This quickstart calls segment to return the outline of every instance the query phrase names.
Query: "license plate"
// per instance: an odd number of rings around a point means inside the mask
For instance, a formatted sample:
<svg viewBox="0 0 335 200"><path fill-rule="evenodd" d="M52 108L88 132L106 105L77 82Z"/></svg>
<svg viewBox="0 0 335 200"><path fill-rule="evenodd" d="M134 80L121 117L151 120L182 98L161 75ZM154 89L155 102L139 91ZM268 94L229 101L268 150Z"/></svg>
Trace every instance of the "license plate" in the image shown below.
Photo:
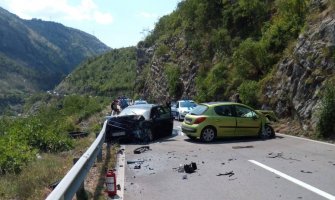
<svg viewBox="0 0 335 200"><path fill-rule="evenodd" d="M124 136L125 134L125 132L123 130L122 132L118 132L112 133L112 136Z"/></svg>

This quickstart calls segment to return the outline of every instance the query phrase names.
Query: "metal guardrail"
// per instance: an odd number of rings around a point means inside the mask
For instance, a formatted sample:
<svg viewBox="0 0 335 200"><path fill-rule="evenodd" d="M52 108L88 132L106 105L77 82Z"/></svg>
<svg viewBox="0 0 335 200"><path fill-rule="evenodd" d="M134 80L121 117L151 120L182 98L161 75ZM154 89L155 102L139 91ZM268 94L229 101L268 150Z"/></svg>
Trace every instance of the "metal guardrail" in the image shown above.
<svg viewBox="0 0 335 200"><path fill-rule="evenodd" d="M105 132L107 123L107 119L103 125L103 127L96 139L89 148L80 158L65 176L60 182L57 186L49 195L45 200L71 200L80 187L84 181L90 169L93 165L97 156L102 149L102 146L105 140Z"/></svg>

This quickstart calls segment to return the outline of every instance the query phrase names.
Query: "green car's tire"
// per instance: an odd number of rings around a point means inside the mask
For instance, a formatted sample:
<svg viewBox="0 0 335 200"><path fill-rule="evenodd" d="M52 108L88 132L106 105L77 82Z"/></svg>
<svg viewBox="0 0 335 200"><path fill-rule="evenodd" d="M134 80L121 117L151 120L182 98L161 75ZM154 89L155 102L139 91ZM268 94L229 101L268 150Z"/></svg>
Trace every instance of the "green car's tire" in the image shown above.
<svg viewBox="0 0 335 200"><path fill-rule="evenodd" d="M200 137L201 141L206 142L211 142L215 139L216 135L216 129L214 127L208 126L204 128L201 133Z"/></svg>
<svg viewBox="0 0 335 200"><path fill-rule="evenodd" d="M270 126L268 125L264 125L264 128L262 128L260 135L261 138L264 139L268 139L273 138L275 137L275 133L274 129Z"/></svg>

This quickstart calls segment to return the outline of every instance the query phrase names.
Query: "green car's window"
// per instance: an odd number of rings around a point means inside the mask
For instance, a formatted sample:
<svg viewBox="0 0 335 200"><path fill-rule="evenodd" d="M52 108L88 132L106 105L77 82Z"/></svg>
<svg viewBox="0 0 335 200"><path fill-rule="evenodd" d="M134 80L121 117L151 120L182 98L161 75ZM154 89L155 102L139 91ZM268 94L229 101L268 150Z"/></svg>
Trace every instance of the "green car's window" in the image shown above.
<svg viewBox="0 0 335 200"><path fill-rule="evenodd" d="M203 105L198 105L193 109L192 110L190 113L192 115L202 115L208 108L207 106Z"/></svg>
<svg viewBox="0 0 335 200"><path fill-rule="evenodd" d="M236 116L239 117L248 118L252 118L256 116L257 116L255 112L252 110L251 110L248 108L240 106L236 106Z"/></svg>
<svg viewBox="0 0 335 200"><path fill-rule="evenodd" d="M223 105L221 106L216 106L214 109L215 113L222 116L226 116L230 117L233 116L231 108L231 106L227 105Z"/></svg>

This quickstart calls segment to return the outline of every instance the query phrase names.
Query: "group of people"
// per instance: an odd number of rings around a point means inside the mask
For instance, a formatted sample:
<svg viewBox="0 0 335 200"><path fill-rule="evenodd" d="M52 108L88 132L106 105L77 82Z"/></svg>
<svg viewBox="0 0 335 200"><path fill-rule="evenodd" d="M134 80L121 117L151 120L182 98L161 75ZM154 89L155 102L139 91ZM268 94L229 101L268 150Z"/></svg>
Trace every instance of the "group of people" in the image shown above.
<svg viewBox="0 0 335 200"><path fill-rule="evenodd" d="M124 97L118 97L118 98L113 100L111 104L111 109L112 113L111 114L112 116L117 115L125 108L129 106L126 98Z"/></svg>

